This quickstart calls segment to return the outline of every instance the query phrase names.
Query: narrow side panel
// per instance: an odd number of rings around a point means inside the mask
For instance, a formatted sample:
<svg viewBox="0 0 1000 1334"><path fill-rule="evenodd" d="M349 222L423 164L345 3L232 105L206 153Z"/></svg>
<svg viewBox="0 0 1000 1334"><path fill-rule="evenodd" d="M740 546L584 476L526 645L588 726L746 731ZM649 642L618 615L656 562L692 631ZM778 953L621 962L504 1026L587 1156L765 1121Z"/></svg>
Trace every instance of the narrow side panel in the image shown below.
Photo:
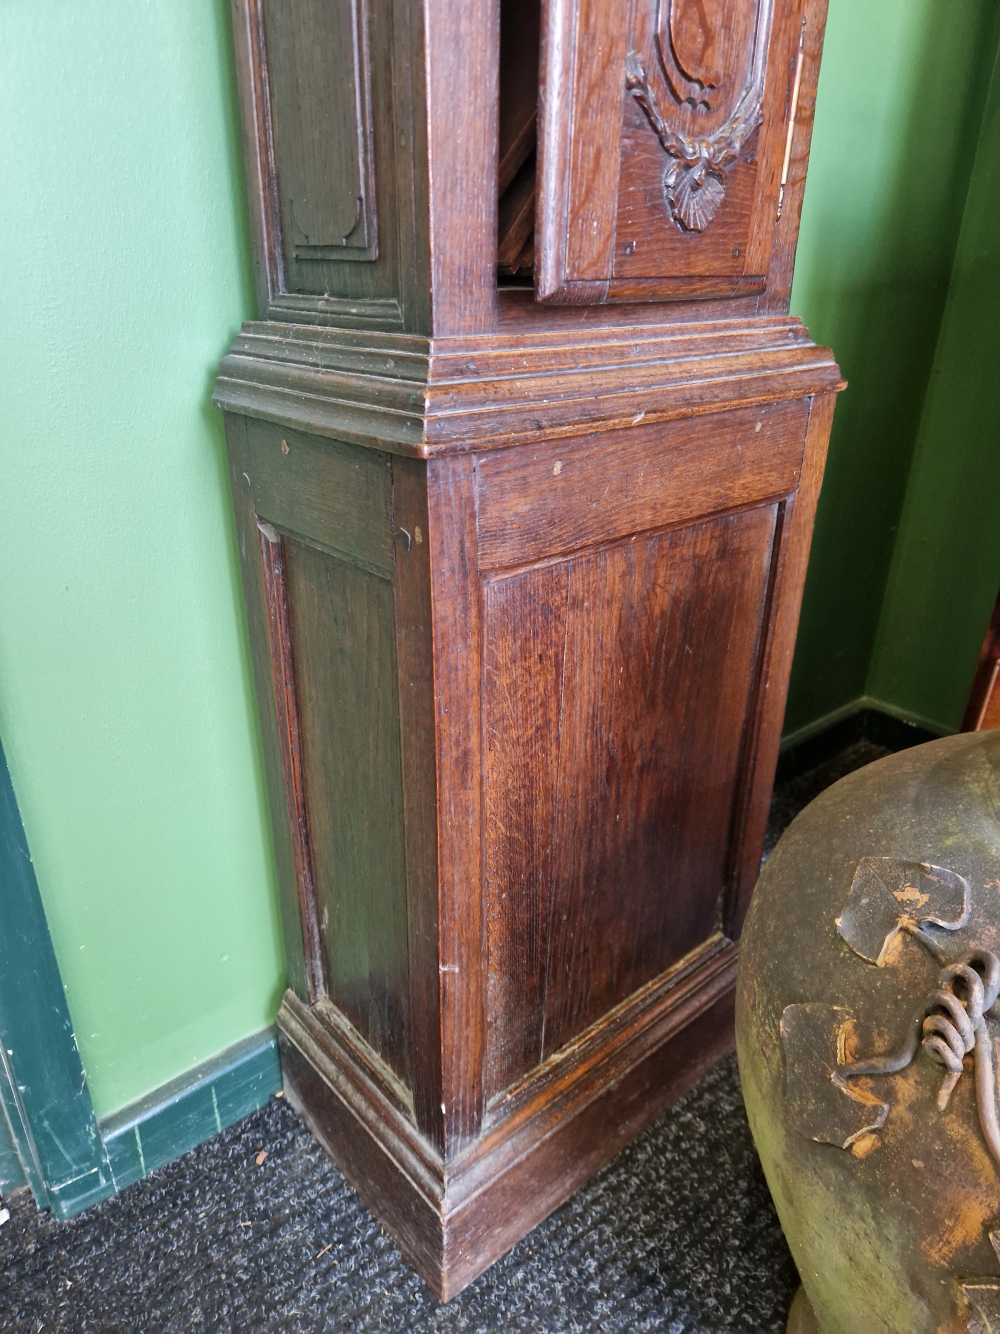
<svg viewBox="0 0 1000 1334"><path fill-rule="evenodd" d="M397 550L393 594L399 687L410 970L411 1025L413 1037L413 1094L415 1119L420 1130L441 1150L444 1144L441 1105L442 1047L437 814L437 777L435 747L435 682L434 678L429 529L426 464L417 460L393 459L393 513Z"/></svg>
<svg viewBox="0 0 1000 1334"><path fill-rule="evenodd" d="M733 939L739 937L759 871L769 805L777 763L781 730L817 503L825 464L836 399L836 394L823 394L812 400L807 433L801 485L796 496L790 498L784 513L774 581L772 634L763 666L755 751L748 758L749 781L743 830L737 847L726 919L726 931Z"/></svg>
<svg viewBox="0 0 1000 1334"><path fill-rule="evenodd" d="M434 626L435 715L438 793L437 808L438 869L440 902L441 1076L444 1156L448 1160L477 1134L482 1121L484 1038L483 975L486 964L483 933L481 808L482 796L480 661L481 631L476 551L474 459L468 456L435 460L428 464L428 516Z"/></svg>
<svg viewBox="0 0 1000 1334"><path fill-rule="evenodd" d="M289 985L304 1000L310 999L296 874L288 815L288 795L281 750L271 652L268 604L257 519L252 492L246 418L226 412L225 421L233 502L258 714L269 803Z"/></svg>
<svg viewBox="0 0 1000 1334"><path fill-rule="evenodd" d="M409 973L401 763L392 591L390 581L301 541L285 537L284 546L310 843L315 873L315 903L329 999L400 1080L410 1083Z"/></svg>
<svg viewBox="0 0 1000 1334"><path fill-rule="evenodd" d="M291 865L288 893L301 947L301 997L311 1003L325 996L395 1081L411 1086L411 1052L406 862L404 844L400 726L392 580L394 571L389 460L386 455L251 420L236 486L249 494L257 534L263 647L268 652L265 698L284 814L275 824Z"/></svg>

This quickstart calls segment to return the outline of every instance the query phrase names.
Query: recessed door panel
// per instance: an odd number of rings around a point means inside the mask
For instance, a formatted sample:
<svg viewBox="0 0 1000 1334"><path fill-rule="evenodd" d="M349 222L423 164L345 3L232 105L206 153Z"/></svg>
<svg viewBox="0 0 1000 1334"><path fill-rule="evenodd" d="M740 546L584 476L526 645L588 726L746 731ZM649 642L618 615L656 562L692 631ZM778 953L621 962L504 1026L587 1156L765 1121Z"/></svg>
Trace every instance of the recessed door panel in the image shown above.
<svg viewBox="0 0 1000 1334"><path fill-rule="evenodd" d="M802 49L801 0L636 0L625 10L594 0L546 0L543 11L536 292L540 299L565 303L748 295L765 290L789 123L794 120L797 59Z"/></svg>
<svg viewBox="0 0 1000 1334"><path fill-rule="evenodd" d="M756 668L778 505L772 504L658 534L640 536L569 559L496 574L484 582L484 710L489 1094L499 1093L716 932L726 879L746 720Z"/></svg>

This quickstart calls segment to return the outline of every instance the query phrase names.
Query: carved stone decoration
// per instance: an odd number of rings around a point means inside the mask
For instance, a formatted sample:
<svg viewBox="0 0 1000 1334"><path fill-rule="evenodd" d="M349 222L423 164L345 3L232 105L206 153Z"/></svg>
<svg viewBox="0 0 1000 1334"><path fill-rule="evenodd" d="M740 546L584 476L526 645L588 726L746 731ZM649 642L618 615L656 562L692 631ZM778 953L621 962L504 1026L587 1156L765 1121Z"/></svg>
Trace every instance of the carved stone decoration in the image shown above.
<svg viewBox="0 0 1000 1334"><path fill-rule="evenodd" d="M847 1011L833 1007L795 1004L786 1008L781 1018L781 1035L786 1058L786 1097L811 1138L849 1148L861 1131L844 1136L844 1109L824 1091L820 1096L801 1087L809 1075L809 1061L803 1057L812 1054L812 1076L825 1089L826 1081L853 1099L871 1102L870 1095L853 1090L849 1081L859 1078L895 1074L910 1066L921 1050L946 1071L937 1099L938 1111L946 1111L951 1094L963 1071L965 1056L973 1054L979 1120L985 1142L995 1160L1000 1164L1000 1113L991 1038L985 1023L1000 995L1000 958L990 951L973 947L940 971L937 988L921 1002L898 1049L884 1056L858 1060L848 1055L843 1037L854 1017ZM857 864L847 905L837 921L838 933L862 960L884 967L891 942L905 930L940 962L945 960L944 949L925 928L927 924L953 932L968 923L971 891L965 878L943 867L868 856ZM825 1071L816 1060L817 1030L829 1048L831 1035L837 1051L837 1065ZM883 1108L875 1129L883 1125L887 1108Z"/></svg>
<svg viewBox="0 0 1000 1334"><path fill-rule="evenodd" d="M851 1148L883 1126L888 1112L888 1105L858 1087L836 1082L836 1072L853 1053L856 1041L855 1020L851 1012L841 1007L809 1003L787 1006L781 1017L780 1030L785 1059L785 1088L787 1100L799 1132L818 1142L832 1144L844 1149Z"/></svg>
<svg viewBox="0 0 1000 1334"><path fill-rule="evenodd" d="M972 1310L973 1319L968 1323L969 1334L1000 1334L1000 1278L991 1281L983 1280L970 1281L962 1284L962 1288Z"/></svg>
<svg viewBox="0 0 1000 1334"><path fill-rule="evenodd" d="M838 933L860 957L881 967L891 960L894 948L900 945L900 932L906 932L920 939L934 956L944 963L940 944L923 928L930 924L953 932L966 924L970 909L970 893L967 881L953 871L923 863L904 862L889 858L865 857L858 862L847 904L837 921Z"/></svg>
<svg viewBox="0 0 1000 1334"><path fill-rule="evenodd" d="M969 1334L1000 1334L1000 1277L994 1276L968 1278L960 1285L970 1308L970 1319L968 1325ZM1000 1260L1000 1232L994 1228L988 1232L990 1242L996 1255Z"/></svg>
<svg viewBox="0 0 1000 1334"><path fill-rule="evenodd" d="M734 6L721 0L660 0L656 34L658 69L655 78L648 75L640 52L633 50L626 56L626 86L634 95L671 160L663 176L664 193L673 221L684 231L699 233L709 225L725 198L726 171L761 124L768 40L770 35L772 0L750 0ZM669 100L658 99L653 83L662 81ZM709 121L702 133L696 127L699 118Z"/></svg>
<svg viewBox="0 0 1000 1334"><path fill-rule="evenodd" d="M787 1325L796 1334L879 1329L887 1334L1000 1334L1000 731L947 738L877 762L841 781L816 800L787 831L761 874L743 938L737 1004L737 1042L745 1104L775 1203L805 1288Z"/></svg>

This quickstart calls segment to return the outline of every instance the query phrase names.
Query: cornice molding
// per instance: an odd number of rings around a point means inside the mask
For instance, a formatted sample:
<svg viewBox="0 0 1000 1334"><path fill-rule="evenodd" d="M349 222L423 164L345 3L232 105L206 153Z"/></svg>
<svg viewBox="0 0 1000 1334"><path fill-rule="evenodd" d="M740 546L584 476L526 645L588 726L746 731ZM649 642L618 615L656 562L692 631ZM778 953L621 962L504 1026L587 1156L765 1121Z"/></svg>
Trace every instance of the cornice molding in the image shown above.
<svg viewBox="0 0 1000 1334"><path fill-rule="evenodd" d="M423 458L509 446L536 439L569 436L783 400L839 390L845 386L831 352L813 343L797 317L608 329L440 338L262 322L246 323L220 367L212 400L224 410L396 453Z"/></svg>

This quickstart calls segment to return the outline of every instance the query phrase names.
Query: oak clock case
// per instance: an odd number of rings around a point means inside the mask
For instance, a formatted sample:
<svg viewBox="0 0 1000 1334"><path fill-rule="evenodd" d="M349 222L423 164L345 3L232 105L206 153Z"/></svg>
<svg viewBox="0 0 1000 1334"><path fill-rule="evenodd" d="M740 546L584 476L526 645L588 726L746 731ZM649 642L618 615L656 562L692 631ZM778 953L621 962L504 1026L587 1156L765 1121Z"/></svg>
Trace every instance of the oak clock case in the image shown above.
<svg viewBox="0 0 1000 1334"><path fill-rule="evenodd" d="M574 1190L730 1048L737 943L760 858L804 573L839 373L787 307L825 13L820 0L545 0L233 0L260 320L245 325L221 366L214 399L224 411L291 983L277 1017L287 1095L439 1296L453 1296Z"/></svg>

